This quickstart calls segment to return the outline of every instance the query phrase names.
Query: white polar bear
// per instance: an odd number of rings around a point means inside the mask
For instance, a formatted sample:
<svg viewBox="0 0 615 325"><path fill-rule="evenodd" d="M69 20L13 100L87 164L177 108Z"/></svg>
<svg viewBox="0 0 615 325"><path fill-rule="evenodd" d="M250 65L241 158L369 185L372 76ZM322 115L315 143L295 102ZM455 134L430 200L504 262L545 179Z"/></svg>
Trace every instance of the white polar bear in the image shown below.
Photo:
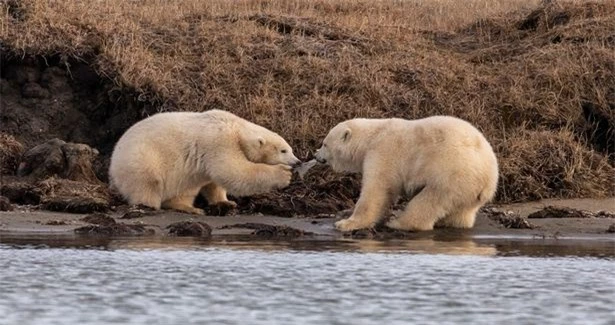
<svg viewBox="0 0 615 325"><path fill-rule="evenodd" d="M473 228L476 214L480 207L492 199L496 191L498 179L498 163L491 146L480 131L464 120L448 116L434 116L418 120L390 119L351 119L336 125L328 134L314 157L321 163L328 163L334 171L362 173L362 185L360 197L350 218L336 222L336 228L342 231L373 227L383 216L392 203L396 202L400 194L414 195L401 215L386 224L389 228L420 231L433 229L434 225L461 228Z"/></svg>
<svg viewBox="0 0 615 325"><path fill-rule="evenodd" d="M165 208L200 214L204 211L194 207L193 202L199 191L210 204L236 205L227 199L227 193L240 196L257 194L288 186L291 179L291 167L301 161L295 157L289 144L278 134L225 111L211 110L202 113L190 112L177 112L159 113L140 121L128 129L118 141L112 154L109 171L111 185L132 204L142 204L156 209Z"/></svg>

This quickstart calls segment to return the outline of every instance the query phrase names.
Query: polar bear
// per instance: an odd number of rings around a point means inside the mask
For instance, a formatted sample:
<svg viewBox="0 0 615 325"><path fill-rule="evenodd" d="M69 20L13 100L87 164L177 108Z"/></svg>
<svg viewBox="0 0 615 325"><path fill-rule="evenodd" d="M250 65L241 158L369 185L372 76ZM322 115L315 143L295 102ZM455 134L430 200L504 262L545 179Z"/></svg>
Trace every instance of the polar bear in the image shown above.
<svg viewBox="0 0 615 325"><path fill-rule="evenodd" d="M476 214L480 207L492 199L496 191L498 179L498 163L491 146L480 131L466 121L450 116L433 116L428 118L409 120L396 118L386 119L352 119L340 123L330 130L315 155L316 160L330 165L334 171L362 173L362 186L360 196L351 216L347 219L336 222L336 228L343 231L372 227L378 223L392 203L402 194L413 196L402 213L398 217L388 221L387 226L396 229L417 231L432 230L434 225L459 228L473 228Z"/></svg>
<svg viewBox="0 0 615 325"><path fill-rule="evenodd" d="M200 192L210 204L237 205L227 199L227 193L238 196L251 195L289 186L291 178L291 167L301 162L294 155L291 147L282 137L271 131L228 112L219 110L211 110L204 112L174 112L158 113L138 122L125 132L114 147L109 168L110 185L132 204L142 204L156 209L165 208L203 215L204 210L193 207L193 200Z"/></svg>

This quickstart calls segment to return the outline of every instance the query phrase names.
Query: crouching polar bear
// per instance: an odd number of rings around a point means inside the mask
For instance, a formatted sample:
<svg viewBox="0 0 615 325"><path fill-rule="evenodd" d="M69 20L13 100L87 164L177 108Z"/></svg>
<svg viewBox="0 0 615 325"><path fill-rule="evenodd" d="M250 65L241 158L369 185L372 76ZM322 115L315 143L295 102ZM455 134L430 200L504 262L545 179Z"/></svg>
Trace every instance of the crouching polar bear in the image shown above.
<svg viewBox="0 0 615 325"><path fill-rule="evenodd" d="M192 202L200 192L210 204L237 205L227 199L227 193L238 196L257 194L288 186L292 176L291 167L301 162L293 154L292 149L282 137L267 129L227 112L219 110L210 110L202 113L190 112L177 112L159 113L136 123L124 133L116 145L112 154L109 170L110 184L131 204L142 204L156 209L165 208L200 214L204 211L194 207Z"/></svg>
<svg viewBox="0 0 615 325"><path fill-rule="evenodd" d="M461 228L473 228L477 211L495 195L498 179L498 164L491 146L480 131L464 120L448 116L435 116L417 120L391 119L351 119L338 124L329 132L315 156L320 163L327 163L337 172L362 172L362 186L360 196L350 217L335 224L336 228L342 231L373 227L383 216L392 203L396 202L401 194L414 195L400 215L386 223L389 228L420 231L433 229L434 225Z"/></svg>

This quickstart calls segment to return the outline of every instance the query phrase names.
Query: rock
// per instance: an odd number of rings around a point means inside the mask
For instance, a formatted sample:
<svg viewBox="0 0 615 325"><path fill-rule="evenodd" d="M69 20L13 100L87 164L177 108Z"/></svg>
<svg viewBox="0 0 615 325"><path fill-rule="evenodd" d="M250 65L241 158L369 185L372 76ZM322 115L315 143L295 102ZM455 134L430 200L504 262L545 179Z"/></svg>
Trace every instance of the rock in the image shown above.
<svg viewBox="0 0 615 325"><path fill-rule="evenodd" d="M528 215L528 219L537 218L588 218L595 217L593 213L589 211L558 207L551 206L547 206L541 210L535 212Z"/></svg>
<svg viewBox="0 0 615 325"><path fill-rule="evenodd" d="M104 226L108 226L115 225L116 223L115 219L114 219L110 216L104 213L93 213L81 219L83 221L88 223L100 225Z"/></svg>
<svg viewBox="0 0 615 325"><path fill-rule="evenodd" d="M97 150L90 147L84 144L72 143L67 143L59 139L55 138L30 149L24 154L19 166L17 173L20 176L30 176L36 179L44 179L56 175L60 177L76 181L86 182L96 184L103 184L96 176L92 165L95 158L99 154Z"/></svg>
<svg viewBox="0 0 615 325"><path fill-rule="evenodd" d="M78 228L74 230L75 233L81 235L113 236L135 236L154 235L155 231L142 225L131 225L120 223L109 225L90 225Z"/></svg>
<svg viewBox="0 0 615 325"><path fill-rule="evenodd" d="M14 208L7 197L1 196L0 197L0 211L13 211L14 209Z"/></svg>
<svg viewBox="0 0 615 325"><path fill-rule="evenodd" d="M121 218L122 219L130 219L141 218L145 216L145 211L141 210L129 210L131 211L127 211Z"/></svg>
<svg viewBox="0 0 615 325"><path fill-rule="evenodd" d="M494 208L482 208L483 212L486 213L489 219L496 221L506 228L519 229L533 229L537 227L531 223L525 218L519 215L512 211L502 211L498 209Z"/></svg>
<svg viewBox="0 0 615 325"><path fill-rule="evenodd" d="M211 237L212 228L207 224L202 222L184 221L180 222L174 223L166 227L169 231L169 235L175 236L188 237Z"/></svg>
<svg viewBox="0 0 615 325"><path fill-rule="evenodd" d="M35 179L43 179L60 174L66 169L66 163L62 147L66 142L56 138L34 147L25 152L20 163L16 174L21 177L27 176L31 176Z"/></svg>
<svg viewBox="0 0 615 325"><path fill-rule="evenodd" d="M260 237L264 237L268 238L277 237L293 238L313 234L305 231L282 225L270 225L258 223L245 223L243 224L226 225L220 229L239 228L254 229L255 231L251 234Z"/></svg>

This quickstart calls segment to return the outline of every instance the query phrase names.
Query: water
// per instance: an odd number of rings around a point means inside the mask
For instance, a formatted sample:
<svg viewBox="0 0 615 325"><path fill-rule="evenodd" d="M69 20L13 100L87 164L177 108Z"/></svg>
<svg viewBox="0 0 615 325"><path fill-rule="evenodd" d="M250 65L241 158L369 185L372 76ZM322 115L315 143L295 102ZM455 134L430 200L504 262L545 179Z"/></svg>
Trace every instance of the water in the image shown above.
<svg viewBox="0 0 615 325"><path fill-rule="evenodd" d="M11 240L0 238L0 316L0 324L234 324L611 324L615 324L615 264L613 243L598 242L561 250L562 246L544 242L436 241L377 242L365 241L345 243L273 242L251 243L232 242L213 244L191 240L173 241L106 240L95 242L32 240Z"/></svg>

